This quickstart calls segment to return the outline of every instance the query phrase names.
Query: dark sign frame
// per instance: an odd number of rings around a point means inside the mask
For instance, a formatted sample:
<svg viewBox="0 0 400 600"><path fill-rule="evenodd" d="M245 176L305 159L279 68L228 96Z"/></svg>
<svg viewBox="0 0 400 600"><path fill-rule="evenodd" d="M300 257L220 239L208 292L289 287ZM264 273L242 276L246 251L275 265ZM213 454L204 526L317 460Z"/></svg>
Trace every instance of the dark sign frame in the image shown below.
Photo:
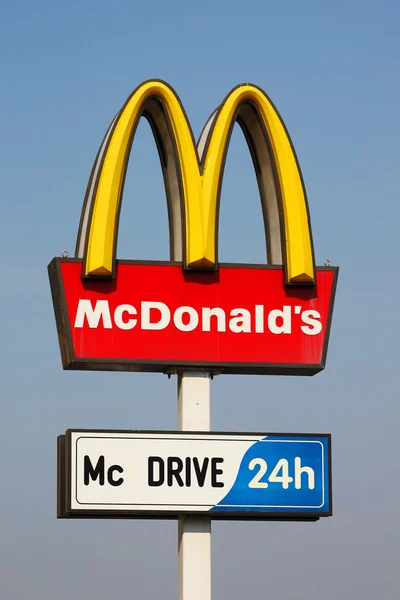
<svg viewBox="0 0 400 600"><path fill-rule="evenodd" d="M178 431L136 430L103 430L81 429L70 429L63 435L57 437L57 518L64 519L74 518L79 519L161 519L173 520L180 518L184 515L215 520L276 521L316 522L321 518L332 516L332 465L331 434L299 433L231 432ZM329 510L325 512L298 512L292 511L275 513L271 512L241 511L217 512L209 511L204 513L188 510L176 512L159 510L144 511L140 510L101 510L92 511L88 509L81 510L71 509L71 492L70 488L71 474L71 436L73 432L108 434L106 433L131 434L136 433L153 435L162 434L172 434L177 436L201 434L203 436L211 435L238 436L254 435L265 436L269 435L290 437L327 438L328 448Z"/></svg>
<svg viewBox="0 0 400 600"><path fill-rule="evenodd" d="M172 374L188 369L192 370L205 371L211 374L253 374L311 376L319 372L325 368L338 277L339 267L316 267L316 271L332 271L334 276L329 308L321 363L317 364L271 363L222 363L189 361L145 360L138 359L134 360L89 358L82 359L75 356L64 288L60 265L61 262L69 262L82 263L82 259L57 257L52 260L48 266L48 271L63 368L67 370L149 372L158 372ZM218 266L225 268L249 268L271 270L283 270L281 265L222 263ZM182 263L167 261L146 261L118 260L117 263L168 266L182 266ZM289 285L287 287L301 287Z"/></svg>

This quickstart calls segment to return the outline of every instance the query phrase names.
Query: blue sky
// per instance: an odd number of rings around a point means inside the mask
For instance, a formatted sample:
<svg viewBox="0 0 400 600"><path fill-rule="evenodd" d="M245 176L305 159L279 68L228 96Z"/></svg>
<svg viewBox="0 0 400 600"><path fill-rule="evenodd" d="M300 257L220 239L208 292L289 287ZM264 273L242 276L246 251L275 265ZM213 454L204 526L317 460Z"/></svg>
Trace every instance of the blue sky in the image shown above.
<svg viewBox="0 0 400 600"><path fill-rule="evenodd" d="M278 600L304 598L392 599L399 597L398 559L400 474L397 443L398 399L399 198L398 155L400 88L398 73L400 50L398 31L400 10L397 2L270 2L137 3L120 1L6 2L2 4L0 31L1 69L0 120L0 177L3 196L0 203L2 288L1 400L0 589L6 600L90 598L101 600L114 596L173 599L177 597L176 522L56 521L56 436L71 427L172 429L177 426L176 381L162 375L62 372L46 270L48 262L66 248L72 254L89 171L106 128L131 91L143 80L155 77L167 80L179 93L197 137L211 111L234 85L241 82L254 82L269 94L286 122L299 157L309 199L317 264L327 258L341 267L327 368L314 378L220 376L212 383L212 427L216 430L330 432L333 440L334 516L314 524L222 523L213 524L213 598L242 599L246 595L270 595ZM164 191L155 146L147 123L142 122L133 148L124 197L118 252L120 258L168 259L168 232ZM265 254L260 204L249 155L240 131L235 128L228 156L221 203L220 256L222 261L264 262Z"/></svg>

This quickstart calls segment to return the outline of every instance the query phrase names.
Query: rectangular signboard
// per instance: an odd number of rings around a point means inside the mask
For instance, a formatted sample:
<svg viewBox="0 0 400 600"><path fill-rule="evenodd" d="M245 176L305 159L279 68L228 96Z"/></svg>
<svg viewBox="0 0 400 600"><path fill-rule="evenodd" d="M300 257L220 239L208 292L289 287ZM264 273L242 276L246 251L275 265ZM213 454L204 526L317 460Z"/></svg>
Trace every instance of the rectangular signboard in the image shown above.
<svg viewBox="0 0 400 600"><path fill-rule="evenodd" d="M181 264L117 261L115 278L108 280L82 278L82 261L74 259L54 259L48 268L64 369L79 369L149 371L172 371L185 367L205 369L222 373L253 373L311 375L323 369L325 364L337 276L337 268L317 267L315 286L285 286L284 268L262 265L220 265L218 271L184 271Z"/></svg>
<svg viewBox="0 0 400 600"><path fill-rule="evenodd" d="M302 434L204 433L134 431L114 431L68 430L58 441L58 517L66 517L173 518L185 514L203 514L215 518L315 520L332 514L331 467L330 434Z"/></svg>

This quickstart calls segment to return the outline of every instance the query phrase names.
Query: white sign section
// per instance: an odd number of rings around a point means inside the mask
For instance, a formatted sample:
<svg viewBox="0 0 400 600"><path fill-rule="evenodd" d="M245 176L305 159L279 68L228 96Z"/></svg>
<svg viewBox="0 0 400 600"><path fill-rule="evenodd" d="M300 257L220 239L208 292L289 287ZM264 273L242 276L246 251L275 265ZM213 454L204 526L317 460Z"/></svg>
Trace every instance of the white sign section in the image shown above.
<svg viewBox="0 0 400 600"><path fill-rule="evenodd" d="M309 434L233 434L219 433L80 431L70 430L59 438L59 517L130 517L153 516L176 517L180 515L205 513L214 518L288 518L314 519L331 514L330 436Z"/></svg>

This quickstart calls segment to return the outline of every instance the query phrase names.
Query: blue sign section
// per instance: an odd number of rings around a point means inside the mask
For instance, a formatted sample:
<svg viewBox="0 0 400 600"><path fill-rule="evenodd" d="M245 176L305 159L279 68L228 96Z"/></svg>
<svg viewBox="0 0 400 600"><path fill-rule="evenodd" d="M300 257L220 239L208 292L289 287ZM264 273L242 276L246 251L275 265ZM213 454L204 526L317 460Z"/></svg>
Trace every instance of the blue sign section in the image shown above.
<svg viewBox="0 0 400 600"><path fill-rule="evenodd" d="M328 516L332 513L331 498L330 439L328 435L319 437L269 435L251 445L242 458L234 484L220 502L212 508L211 512L240 513L244 512L296 516L300 514L305 515Z"/></svg>

